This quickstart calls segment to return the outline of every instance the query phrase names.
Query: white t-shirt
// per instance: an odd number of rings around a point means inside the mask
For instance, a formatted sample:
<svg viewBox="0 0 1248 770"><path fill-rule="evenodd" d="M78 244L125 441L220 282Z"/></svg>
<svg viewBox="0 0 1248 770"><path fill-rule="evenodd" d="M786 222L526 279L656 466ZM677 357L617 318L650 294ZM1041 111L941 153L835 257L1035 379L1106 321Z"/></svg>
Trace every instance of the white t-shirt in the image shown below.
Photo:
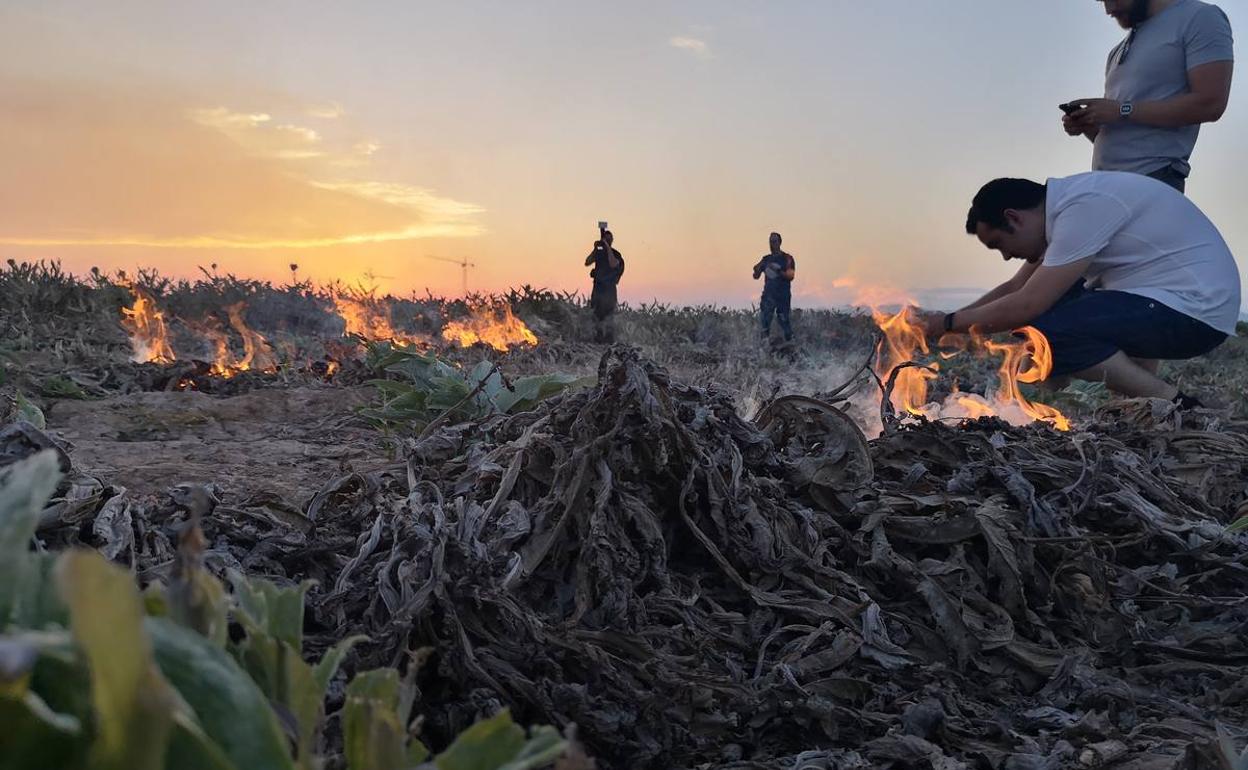
<svg viewBox="0 0 1248 770"><path fill-rule="evenodd" d="M1047 180L1046 229L1048 244L1042 264L1057 267L1091 257L1085 276L1088 287L1126 292L1153 299L1227 334L1234 334L1240 306L1240 276L1233 256L1216 227L1187 197L1162 182L1134 173L1098 171Z"/></svg>

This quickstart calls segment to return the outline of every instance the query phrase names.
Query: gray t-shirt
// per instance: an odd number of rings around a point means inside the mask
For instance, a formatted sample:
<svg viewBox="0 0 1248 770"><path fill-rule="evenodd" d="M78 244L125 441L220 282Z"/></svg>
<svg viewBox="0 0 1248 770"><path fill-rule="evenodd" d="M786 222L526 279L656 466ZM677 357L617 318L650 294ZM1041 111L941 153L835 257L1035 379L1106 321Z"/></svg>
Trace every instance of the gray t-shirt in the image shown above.
<svg viewBox="0 0 1248 770"><path fill-rule="evenodd" d="M1189 91L1187 71L1208 63L1233 60L1233 38L1229 21L1220 7L1196 0L1176 0L1173 4L1135 28L1108 56L1105 97L1113 100L1138 102L1166 100ZM1094 144L1093 170L1125 171L1148 174L1171 165L1185 176L1190 172L1189 161L1199 133L1199 124L1170 129L1144 125L1129 120L1103 125Z"/></svg>

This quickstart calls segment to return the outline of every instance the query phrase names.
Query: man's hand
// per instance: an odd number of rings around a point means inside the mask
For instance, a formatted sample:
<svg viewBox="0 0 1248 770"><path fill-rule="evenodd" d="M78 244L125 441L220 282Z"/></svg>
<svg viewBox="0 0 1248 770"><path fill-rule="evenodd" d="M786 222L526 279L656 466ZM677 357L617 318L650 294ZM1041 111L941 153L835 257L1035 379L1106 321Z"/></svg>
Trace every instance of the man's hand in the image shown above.
<svg viewBox="0 0 1248 770"><path fill-rule="evenodd" d="M1085 106L1065 117L1063 124L1080 127L1080 133L1106 125L1117 122L1121 120L1121 103L1115 100L1100 98L1096 99L1079 99L1074 102ZM1066 133L1070 133L1069 127Z"/></svg>
<svg viewBox="0 0 1248 770"><path fill-rule="evenodd" d="M1070 136L1081 136L1092 127L1075 121L1072 115L1063 115L1062 120L1063 130Z"/></svg>

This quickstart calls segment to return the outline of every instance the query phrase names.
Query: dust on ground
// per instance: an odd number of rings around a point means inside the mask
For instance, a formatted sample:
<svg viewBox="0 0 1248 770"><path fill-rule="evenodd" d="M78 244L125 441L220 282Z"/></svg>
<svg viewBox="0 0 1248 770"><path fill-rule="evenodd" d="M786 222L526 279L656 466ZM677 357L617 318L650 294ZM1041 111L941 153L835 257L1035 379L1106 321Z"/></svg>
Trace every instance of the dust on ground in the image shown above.
<svg viewBox="0 0 1248 770"><path fill-rule="evenodd" d="M136 494L159 494L179 483L215 483L241 497L268 496L301 503L328 478L347 466L358 467L384 462L387 455L379 434L354 416L352 409L369 401L368 387L301 387L286 389L259 389L224 398L193 391L126 394L88 401L56 400L47 413L48 428L69 442L77 466L85 472L126 487Z"/></svg>

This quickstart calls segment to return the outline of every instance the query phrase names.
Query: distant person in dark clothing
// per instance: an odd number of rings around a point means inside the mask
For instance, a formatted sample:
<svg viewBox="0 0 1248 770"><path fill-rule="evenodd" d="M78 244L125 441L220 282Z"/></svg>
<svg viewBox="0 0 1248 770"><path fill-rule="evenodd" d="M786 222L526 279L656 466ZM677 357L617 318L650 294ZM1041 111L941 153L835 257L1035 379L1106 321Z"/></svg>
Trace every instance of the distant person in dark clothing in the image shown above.
<svg viewBox="0 0 1248 770"><path fill-rule="evenodd" d="M624 272L625 264L620 252L612 247L614 234L603 228L600 232L600 239L594 243L593 250L585 260L585 266L593 266L590 275L593 281L590 304L594 317L594 338L596 342L615 342L614 317L617 306L617 286Z"/></svg>
<svg viewBox="0 0 1248 770"><path fill-rule="evenodd" d="M791 285L795 275L795 261L793 257L780 249L782 241L780 234L772 232L769 238L770 251L753 267L753 279L758 280L760 276L766 276L760 302L761 322L761 333L764 340L769 338L773 314L779 323L786 342L792 340L793 336L790 319L791 301Z"/></svg>

